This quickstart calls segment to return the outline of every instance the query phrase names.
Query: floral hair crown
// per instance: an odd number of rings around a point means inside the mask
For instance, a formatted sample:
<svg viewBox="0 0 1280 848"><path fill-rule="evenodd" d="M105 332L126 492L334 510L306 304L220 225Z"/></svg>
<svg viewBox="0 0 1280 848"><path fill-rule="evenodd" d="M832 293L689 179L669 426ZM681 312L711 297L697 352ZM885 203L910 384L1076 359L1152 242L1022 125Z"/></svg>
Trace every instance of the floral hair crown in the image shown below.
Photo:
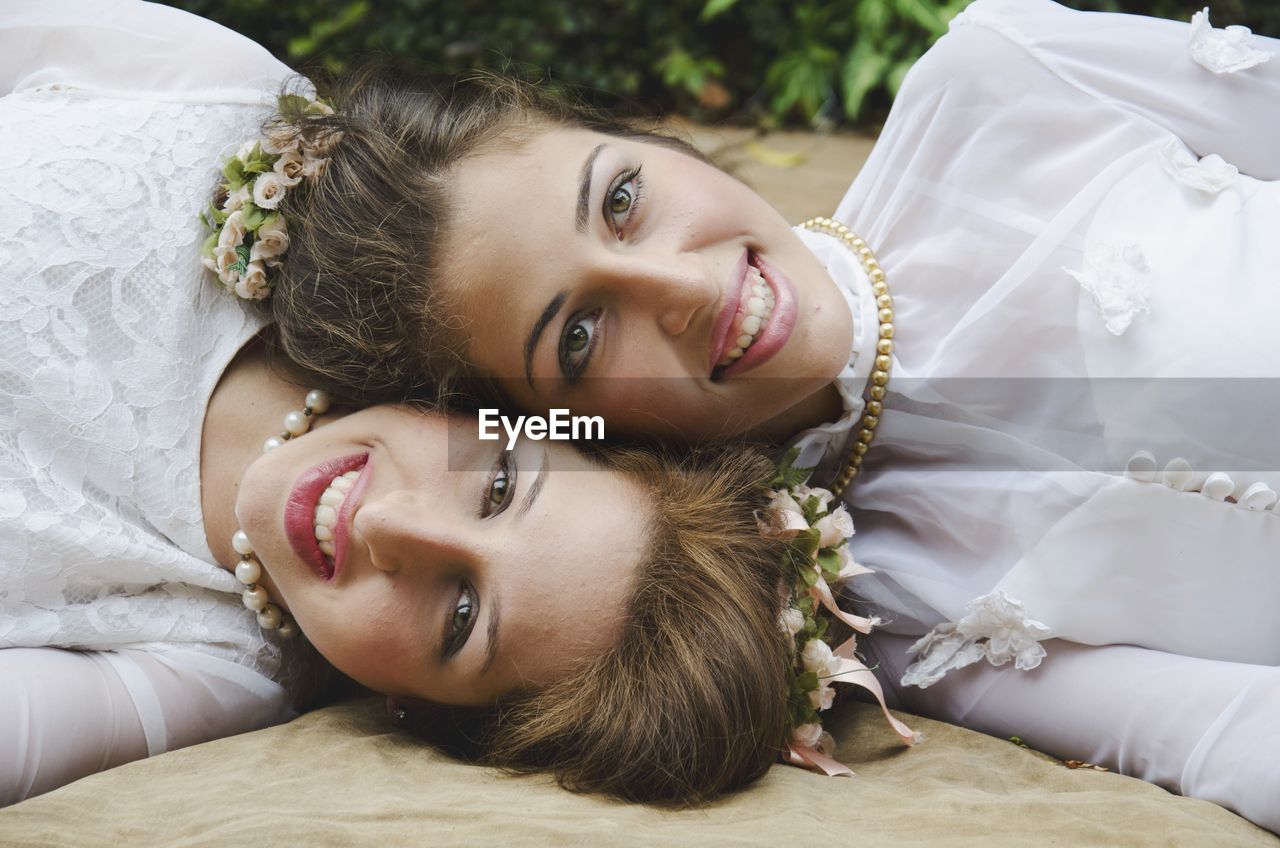
<svg viewBox="0 0 1280 848"><path fill-rule="evenodd" d="M287 194L306 179L317 179L324 174L332 147L342 140L342 131L325 128L317 133L307 133L287 121L270 128L263 138L246 142L223 166L224 182L220 185L213 202L201 219L212 232L201 247L202 261L228 289L244 299L259 300L269 296L272 286L270 271L278 267L289 244L288 226L280 206ZM332 107L320 100L291 94L278 98L280 115L326 117L334 115Z"/></svg>
<svg viewBox="0 0 1280 848"><path fill-rule="evenodd" d="M847 541L855 533L850 514L829 490L804 485L813 469L793 466L799 450L794 448L784 456L772 481L769 506L756 518L763 536L788 542L783 555L785 573L791 580L789 602L780 615L780 627L793 640L795 653L789 695L791 735L782 758L793 765L819 770L829 775L852 775L852 771L832 758L835 740L823 730L819 713L832 707L835 683L849 683L868 690L876 699L890 725L905 743L913 746L921 737L888 712L881 686L870 669L856 655L856 634L834 648L829 644L827 619L818 616L820 606L858 633L866 634L881 621L848 613L837 606L831 585L872 571L854 561Z"/></svg>

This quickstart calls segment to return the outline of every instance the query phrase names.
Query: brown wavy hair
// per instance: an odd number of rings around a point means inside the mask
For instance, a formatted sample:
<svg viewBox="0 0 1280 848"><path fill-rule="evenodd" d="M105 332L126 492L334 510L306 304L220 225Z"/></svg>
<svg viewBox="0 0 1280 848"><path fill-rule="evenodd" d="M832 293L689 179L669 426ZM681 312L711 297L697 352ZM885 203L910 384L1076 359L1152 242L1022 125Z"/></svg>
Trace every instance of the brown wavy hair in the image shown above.
<svg viewBox="0 0 1280 848"><path fill-rule="evenodd" d="M286 261L274 274L270 305L284 353L311 374L310 379L348 402L364 404L413 398L440 401L455 393L466 399L493 393L487 382L469 370L465 360L465 328L456 321L455 296L444 283L438 259L454 210L449 181L453 167L470 156L505 144L515 148L541 129L569 126L671 146L698 158L705 158L687 142L655 131L656 127L612 118L571 99L555 96L534 82L489 74L436 78L375 67L320 85L334 115L303 114L300 99L282 98L283 110L264 130L274 136L294 134L305 141L341 133L321 178L305 181L284 200L290 239Z"/></svg>
<svg viewBox="0 0 1280 848"><path fill-rule="evenodd" d="M549 772L567 789L664 806L695 805L756 780L776 761L788 734L789 667L794 660L790 643L777 624L782 605L781 545L761 538L752 513L764 503L762 485L773 474L773 464L760 452L740 448L700 448L678 458L647 449L621 449L603 454L602 463L639 483L651 501L650 548L639 569L617 642L602 656L541 691L521 693L489 709L433 709L418 717L417 732L458 756L520 773Z"/></svg>

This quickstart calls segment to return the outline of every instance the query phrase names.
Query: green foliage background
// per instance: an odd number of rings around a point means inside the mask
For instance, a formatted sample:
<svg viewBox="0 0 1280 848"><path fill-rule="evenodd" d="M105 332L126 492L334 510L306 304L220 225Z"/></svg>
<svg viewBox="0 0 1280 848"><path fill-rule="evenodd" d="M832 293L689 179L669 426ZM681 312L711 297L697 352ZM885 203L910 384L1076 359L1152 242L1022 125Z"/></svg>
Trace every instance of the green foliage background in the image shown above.
<svg viewBox="0 0 1280 848"><path fill-rule="evenodd" d="M394 57L434 71L517 70L555 84L578 89L600 105L632 114L679 112L699 119L761 124L875 126L883 117L907 69L970 0L532 0L291 0L168 0L172 4L213 19L253 38L295 68L339 71L366 54ZM1215 27L1242 23L1260 34L1280 35L1280 3L1251 0L1215 0L1210 13ZM1065 0L1074 8L1155 15L1187 21L1205 0Z"/></svg>

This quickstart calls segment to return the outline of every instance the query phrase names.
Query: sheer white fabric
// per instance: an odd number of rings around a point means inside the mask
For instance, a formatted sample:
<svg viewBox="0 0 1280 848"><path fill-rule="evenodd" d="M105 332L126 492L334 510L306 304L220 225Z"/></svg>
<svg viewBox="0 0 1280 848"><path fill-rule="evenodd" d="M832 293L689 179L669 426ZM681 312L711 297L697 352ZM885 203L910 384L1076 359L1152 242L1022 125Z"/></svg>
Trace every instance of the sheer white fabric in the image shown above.
<svg viewBox="0 0 1280 848"><path fill-rule="evenodd" d="M252 43L193 16L145 3L64 3L41 1L0 6L0 144L0 265L6 277L0 300L0 649L0 805L52 788L89 771L221 735L253 729L291 717L291 696L314 660L307 647L285 649L267 638L240 601L236 578L214 564L202 527L199 478L200 437L207 400L224 368L241 346L265 325L262 317L212 284L200 266L198 218L219 178L219 157L255 135L274 91L290 72Z"/></svg>
<svg viewBox="0 0 1280 848"><path fill-rule="evenodd" d="M913 638L884 641L883 671L914 685L904 705L1005 736L1018 733L1062 756L1093 760L1226 805L1274 830L1280 829L1280 726L1276 726L1280 588L1280 457L1273 424L1280 412L1280 356L1273 342L1280 301L1280 59L1218 74L1193 59L1189 25L1123 15L1073 12L1046 0L977 0L909 74L875 149L835 214L874 247L895 300L896 351L886 407L862 476L846 494L856 520L855 555L879 573L854 580L853 591L883 608L888 631ZM845 440L832 437L862 409L856 401L843 422L800 437L810 457L840 458ZM854 264L828 264L856 303L865 302L866 277ZM842 249L826 236L804 235L826 257ZM1248 48L1280 55L1280 42L1257 37ZM854 324L876 321L858 308ZM927 633L914 657L904 650Z"/></svg>

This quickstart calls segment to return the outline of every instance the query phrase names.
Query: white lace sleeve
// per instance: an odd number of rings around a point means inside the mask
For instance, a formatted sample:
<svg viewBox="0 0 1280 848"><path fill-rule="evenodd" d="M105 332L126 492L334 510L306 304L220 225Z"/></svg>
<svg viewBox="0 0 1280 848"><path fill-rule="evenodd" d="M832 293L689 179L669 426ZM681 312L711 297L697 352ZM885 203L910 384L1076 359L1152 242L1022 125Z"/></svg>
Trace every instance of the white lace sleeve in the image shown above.
<svg viewBox="0 0 1280 848"><path fill-rule="evenodd" d="M1107 103L1143 117L1179 136L1198 156L1218 155L1247 175L1264 180L1280 180L1280 40L1248 34L1236 28L1213 28L1208 17L1197 12L1195 23L1163 20L1134 15L1074 11L1047 0L978 0L953 21L953 31L972 25L995 31L1023 47L1035 59L1070 85Z"/></svg>
<svg viewBox="0 0 1280 848"><path fill-rule="evenodd" d="M0 807L38 795L89 774L158 753L273 724L291 717L283 688L249 669L193 652L154 653L132 650L111 652L62 650L53 648L9 648L0 651L0 787Z"/></svg>
<svg viewBox="0 0 1280 848"><path fill-rule="evenodd" d="M7 0L0 4L0 96L16 91L55 85L77 88L162 95L203 90L245 89L259 99L263 91L275 91L292 72L261 46L218 24L174 8L135 0Z"/></svg>

